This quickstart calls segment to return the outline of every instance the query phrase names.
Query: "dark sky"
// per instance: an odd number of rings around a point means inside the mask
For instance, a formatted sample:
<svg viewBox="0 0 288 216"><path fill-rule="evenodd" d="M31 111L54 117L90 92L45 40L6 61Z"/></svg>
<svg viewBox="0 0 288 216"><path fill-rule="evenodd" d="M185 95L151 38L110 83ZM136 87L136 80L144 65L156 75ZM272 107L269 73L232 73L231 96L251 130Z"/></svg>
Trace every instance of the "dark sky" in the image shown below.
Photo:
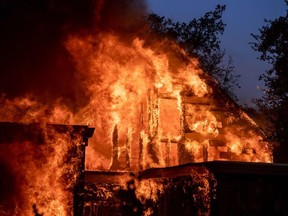
<svg viewBox="0 0 288 216"><path fill-rule="evenodd" d="M88 34L97 34L99 32L112 30L126 35L136 31L141 25L137 22L141 13L139 12L147 8L143 0L33 0L0 0L0 104L3 97L10 99L30 96L45 104L51 104L61 98L61 102L73 108L87 104L89 98L87 87L80 79L74 61L65 44L70 35L75 35L82 36Z"/></svg>
<svg viewBox="0 0 288 216"><path fill-rule="evenodd" d="M74 32L78 32L88 27L93 14L91 11L92 6L89 1L83 0L80 4L78 0L63 0L59 1L49 0L44 1L32 0L1 0L0 3L0 99L3 92L7 98L32 94L42 100L50 101L60 97L65 98L69 104L76 100L77 94L83 88L75 81L75 70L63 42L68 35Z"/></svg>
<svg viewBox="0 0 288 216"><path fill-rule="evenodd" d="M35 0L0 0L0 93L4 92L8 98L32 93L43 100L56 99L60 97L65 98L67 104L75 103L86 104L86 98L78 95L86 95L85 90L81 83L77 82L74 65L66 48L64 42L67 36L76 32L82 34L96 24L100 29L110 27L127 33L127 30L134 32L134 28L128 20L135 16L132 12L131 7L145 8L145 0L139 0L47 0L43 1ZM222 19L227 25L225 33L221 38L223 47L228 55L232 55L237 72L242 75L240 82L241 88L237 93L242 103L248 103L253 98L258 97L262 94L257 88L259 75L267 69L268 65L256 59L259 54L252 50L249 44L253 39L249 34L258 32L258 28L263 27L265 18L272 19L286 14L286 6L284 0L244 0L238 1L224 0L146 0L149 11L171 18L175 21L188 21L194 18L199 18L206 12L213 10L218 3L228 5ZM94 9L101 8L101 13ZM101 6L104 1L105 7Z"/></svg>
<svg viewBox="0 0 288 216"><path fill-rule="evenodd" d="M226 54L232 56L237 73L241 74L240 84L242 89L237 90L237 94L240 100L240 103L245 103L250 104L250 100L261 96L261 91L257 89L257 86L263 86L263 83L259 82L258 77L270 66L256 59L260 54L254 51L253 51L249 44L253 39L250 33L258 34L258 29L265 25L264 19L273 19L286 14L286 5L284 0L213 0L147 0L148 4L149 10L154 12L162 16L165 16L175 21L182 21L187 22L195 18L199 18L206 12L214 10L215 6L218 4L226 5L226 10L223 15L223 20L227 25L224 34L221 38L222 42L222 47L226 50Z"/></svg>

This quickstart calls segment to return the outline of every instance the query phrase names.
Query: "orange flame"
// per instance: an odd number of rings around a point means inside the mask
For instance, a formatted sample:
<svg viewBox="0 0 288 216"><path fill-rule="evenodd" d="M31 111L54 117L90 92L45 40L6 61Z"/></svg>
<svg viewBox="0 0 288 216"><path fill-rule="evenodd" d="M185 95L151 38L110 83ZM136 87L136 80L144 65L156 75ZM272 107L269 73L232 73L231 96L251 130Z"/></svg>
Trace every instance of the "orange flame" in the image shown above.
<svg viewBox="0 0 288 216"><path fill-rule="evenodd" d="M11 194L6 198L10 205L3 205L13 207L15 209L9 209L9 215L32 215L32 206L35 204L38 210L46 215L71 215L73 208L73 188L79 173L75 168L78 167L81 159L77 157L73 158L69 158L68 153L74 147L81 144L80 139L76 137L72 142L69 130L61 134L52 128L41 125L41 138L36 144L34 140L28 141L16 141L12 143L0 143L0 163L9 161L8 167L14 176L11 180L11 184L15 187L15 192L11 192L14 198L9 197Z"/></svg>
<svg viewBox="0 0 288 216"><path fill-rule="evenodd" d="M91 102L76 115L79 122L88 122L97 128L94 140L96 144L93 148L103 153L107 158L111 158L113 148L110 137L112 128L117 124L117 139L118 164L125 163L122 156L126 149L125 139L130 133L131 151L130 160L132 161L130 169L136 169L150 167L165 166L165 158L167 158L167 151L163 151L163 143L175 144L184 143L186 151L194 153L190 161L220 160L218 159L271 162L271 154L268 146L264 152L252 150L254 156L248 156L243 149L244 141L239 138L238 133L231 137L237 130L232 125L236 124L238 118L248 120L242 112L240 117L224 117L214 113L213 109L218 109L213 98L213 89L207 85L207 79L204 74L199 68L196 60L187 58L185 52L175 45L170 45L171 49L163 49L165 42L148 47L143 40L136 38L129 44L123 42L115 35L111 33L104 33L97 37L70 37L67 43L68 49L74 58L80 75L87 85L91 95ZM88 162L98 168L98 160ZM256 145L264 147L268 143L256 142ZM262 138L256 131L253 136ZM215 144L214 140L219 140L223 143ZM234 153L242 157L233 157ZM223 125L227 125L228 128L222 129Z"/></svg>
<svg viewBox="0 0 288 216"><path fill-rule="evenodd" d="M272 157L270 145L263 141L264 137L255 123L245 114L241 112L215 94L214 90L215 82L200 69L197 60L189 58L181 48L171 42L164 40L155 44L149 44L136 36L131 42L122 40L114 33L101 33L96 36L70 36L66 42L67 49L74 60L77 70L77 79L86 86L90 102L85 106L73 113L59 101L52 105L48 106L42 104L31 97L2 100L0 110L0 119L4 121L57 123L90 125L96 128L94 135L87 149L86 168L91 169L137 170L152 167L162 167L191 162L198 162L216 160L232 160L256 162L272 162ZM56 138L49 156L45 157L46 163L39 165L44 173L40 182L35 178L39 175L38 166L31 164L30 171L25 172L26 177L35 185L28 187L26 197L29 197L29 206L32 202L45 203L38 209L45 211L45 215L65 215L68 211L66 203L67 195L63 189L64 185L58 180L65 169L71 169L71 167L59 167L59 163L64 160L63 156L68 150L65 134ZM47 186L54 189L52 194L46 194ZM139 188L145 189L146 182L142 182ZM56 176L54 182L51 178L50 173ZM30 192L31 187L36 193Z"/></svg>
<svg viewBox="0 0 288 216"><path fill-rule="evenodd" d="M87 168L92 169L128 169L137 170L143 168L176 165L181 163L181 153L191 155L184 161L189 162L212 160L234 160L272 162L271 149L268 143L263 142L263 135L258 132L257 125L244 113L239 111L237 116L230 112L226 105L214 96L214 88L207 84L213 82L204 72L199 69L197 60L188 58L184 51L171 42L163 41L157 44L149 45L139 38L134 38L131 43L122 40L116 35L112 33L102 33L96 36L70 36L66 42L67 48L73 58L78 71L76 76L87 88L87 93L90 97L90 102L76 113L71 113L60 101L52 106L44 106L29 97L20 99L6 100L1 108L1 119L12 121L29 122L38 121L52 123L79 124L87 124L97 128L87 150ZM22 109L26 114L14 115ZM173 164L166 162L173 158Z"/></svg>

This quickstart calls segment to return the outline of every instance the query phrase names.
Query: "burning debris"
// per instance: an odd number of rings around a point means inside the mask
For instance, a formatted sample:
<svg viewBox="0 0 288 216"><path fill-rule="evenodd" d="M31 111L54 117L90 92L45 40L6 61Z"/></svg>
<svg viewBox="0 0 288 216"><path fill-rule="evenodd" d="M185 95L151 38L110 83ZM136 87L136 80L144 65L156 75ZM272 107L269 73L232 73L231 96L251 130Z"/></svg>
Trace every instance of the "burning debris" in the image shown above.
<svg viewBox="0 0 288 216"><path fill-rule="evenodd" d="M236 162L218 161L197 163L188 164L172 167L147 169L132 175L127 172L110 172L88 171L85 174L85 206L84 215L86 216L119 215L188 215L285 215L288 210L287 203L288 199L287 192L288 169L287 165L280 164Z"/></svg>
<svg viewBox="0 0 288 216"><path fill-rule="evenodd" d="M215 192L216 182L209 170L201 166L197 166L187 168L179 167L178 171L174 170L169 174L163 170L153 169L138 173L138 177L131 173L113 173L114 178L109 177L112 173L86 172L85 175L85 206L84 215L113 215L113 212L117 212L120 215L174 215L178 214L183 215L210 215L210 208L211 200Z"/></svg>

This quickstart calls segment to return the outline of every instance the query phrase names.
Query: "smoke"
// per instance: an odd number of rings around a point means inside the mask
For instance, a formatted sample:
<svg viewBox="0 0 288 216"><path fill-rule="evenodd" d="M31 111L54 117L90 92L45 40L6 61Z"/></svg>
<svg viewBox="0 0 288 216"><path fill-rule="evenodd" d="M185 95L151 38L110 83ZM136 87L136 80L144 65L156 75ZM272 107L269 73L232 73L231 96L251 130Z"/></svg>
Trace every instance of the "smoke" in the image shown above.
<svg viewBox="0 0 288 216"><path fill-rule="evenodd" d="M8 164L6 163L5 162L2 155L1 154L0 163L0 169L1 173L0 186L1 193L0 194L0 201L1 205L0 208L0 212L3 213L3 206L8 206L10 207L14 201L14 197L19 197L19 189L17 184L16 183L15 177L16 175Z"/></svg>
<svg viewBox="0 0 288 216"><path fill-rule="evenodd" d="M104 1L98 1L98 4L96 6L96 22L97 28L102 31L114 31L119 34L132 35L138 32L142 29L144 25L143 21L143 17L146 13L146 6L145 1L141 0L124 0L120 1L114 0L108 0Z"/></svg>
<svg viewBox="0 0 288 216"><path fill-rule="evenodd" d="M0 99L4 97L10 99L22 97L29 95L42 103L48 104L60 99L62 103L74 110L88 103L89 97L86 88L77 75L77 71L71 56L64 45L69 35L74 35L97 34L104 31L109 31L127 35L135 33L143 23L142 18L146 7L144 1L134 0L126 0L122 1L116 0L63 0L59 1L55 0L2 0L0 3L0 27L1 31L0 38Z"/></svg>

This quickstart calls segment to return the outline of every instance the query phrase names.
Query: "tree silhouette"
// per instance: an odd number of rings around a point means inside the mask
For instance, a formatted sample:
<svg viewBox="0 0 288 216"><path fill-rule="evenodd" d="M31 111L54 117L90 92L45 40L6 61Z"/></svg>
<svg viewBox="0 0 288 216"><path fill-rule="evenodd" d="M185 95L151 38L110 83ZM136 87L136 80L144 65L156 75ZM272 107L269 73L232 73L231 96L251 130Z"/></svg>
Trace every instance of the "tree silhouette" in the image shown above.
<svg viewBox="0 0 288 216"><path fill-rule="evenodd" d="M174 22L170 19L152 13L147 18L148 23L153 33L155 33L161 37L166 37L175 41L192 57L197 57L199 60L201 68L217 80L225 91L233 98L237 100L236 96L234 93L234 89L240 87L238 81L240 75L235 74L233 60L229 56L228 63L224 63L225 54L225 50L221 49L219 35L223 35L226 24L223 23L222 19L222 15L226 7L225 5L217 5L214 11L208 12L198 19L195 18L188 23L182 22Z"/></svg>
<svg viewBox="0 0 288 216"><path fill-rule="evenodd" d="M260 35L252 34L255 41L251 43L253 49L261 53L259 59L267 62L271 65L270 69L260 76L260 80L264 80L265 84L264 94L261 99L256 100L256 103L261 112L269 119L268 131L269 139L275 142L274 155L274 162L288 162L288 84L287 86L288 80L288 9L286 15L287 16L281 16L273 20L265 20L266 25L259 29ZM288 5L288 0L285 0L287 7Z"/></svg>

